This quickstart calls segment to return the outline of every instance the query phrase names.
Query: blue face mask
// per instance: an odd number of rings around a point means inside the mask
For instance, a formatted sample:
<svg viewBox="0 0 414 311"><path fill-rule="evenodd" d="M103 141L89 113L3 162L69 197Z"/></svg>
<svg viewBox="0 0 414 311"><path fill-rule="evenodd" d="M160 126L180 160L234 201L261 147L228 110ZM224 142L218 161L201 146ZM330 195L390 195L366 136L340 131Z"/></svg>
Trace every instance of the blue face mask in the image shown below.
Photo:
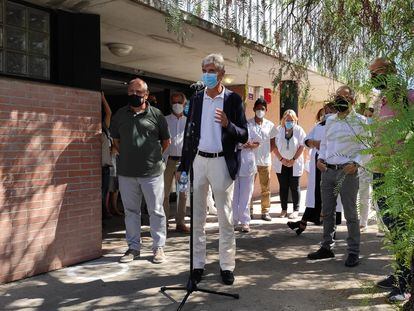
<svg viewBox="0 0 414 311"><path fill-rule="evenodd" d="M285 128L288 129L292 129L294 125L294 122L292 121L286 121L285 124Z"/></svg>
<svg viewBox="0 0 414 311"><path fill-rule="evenodd" d="M217 77L217 73L203 73L202 78L202 80L205 85L208 89L211 89L217 86L218 82Z"/></svg>
<svg viewBox="0 0 414 311"><path fill-rule="evenodd" d="M373 123L373 121L372 117L367 117L367 122L369 125Z"/></svg>

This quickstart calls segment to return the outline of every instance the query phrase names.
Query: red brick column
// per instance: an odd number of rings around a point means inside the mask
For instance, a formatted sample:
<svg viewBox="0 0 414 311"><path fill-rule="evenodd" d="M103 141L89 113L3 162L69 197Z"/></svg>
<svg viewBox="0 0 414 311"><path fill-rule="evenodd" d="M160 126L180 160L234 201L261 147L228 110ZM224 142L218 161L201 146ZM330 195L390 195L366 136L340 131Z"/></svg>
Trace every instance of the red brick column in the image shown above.
<svg viewBox="0 0 414 311"><path fill-rule="evenodd" d="M0 78L0 282L8 282L101 256L101 186L100 93L12 79Z"/></svg>

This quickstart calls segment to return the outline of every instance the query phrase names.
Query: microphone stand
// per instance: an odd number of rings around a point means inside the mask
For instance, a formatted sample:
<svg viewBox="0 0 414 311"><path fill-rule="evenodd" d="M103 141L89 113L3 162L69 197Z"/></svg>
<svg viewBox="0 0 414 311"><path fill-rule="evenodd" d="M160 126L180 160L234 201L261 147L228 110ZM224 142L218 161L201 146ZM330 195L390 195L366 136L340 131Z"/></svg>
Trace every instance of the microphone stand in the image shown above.
<svg viewBox="0 0 414 311"><path fill-rule="evenodd" d="M186 286L170 287L164 286L160 288L160 292L162 293L172 301L177 303L171 296L166 293L166 291L187 291L183 299L177 309L179 311L183 308L186 302L190 295L194 292L200 292L218 295L232 297L239 300L239 294L234 294L215 291L198 287L193 277L193 215L194 215L193 211L194 207L193 202L193 166L192 168L193 157L191 157L189 174L190 180L190 211L191 215L190 220L190 267L189 277ZM192 134L193 128L193 122L192 110L191 113L191 118L189 123L191 127L191 131L188 129L191 135ZM196 94L202 90L196 90Z"/></svg>

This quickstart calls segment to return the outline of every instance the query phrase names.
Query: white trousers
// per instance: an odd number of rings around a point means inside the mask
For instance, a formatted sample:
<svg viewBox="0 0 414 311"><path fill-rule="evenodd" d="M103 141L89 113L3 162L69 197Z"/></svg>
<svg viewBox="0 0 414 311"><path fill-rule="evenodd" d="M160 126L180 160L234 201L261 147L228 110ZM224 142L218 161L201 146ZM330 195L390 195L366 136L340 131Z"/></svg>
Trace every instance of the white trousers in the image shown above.
<svg viewBox="0 0 414 311"><path fill-rule="evenodd" d="M233 181L230 177L224 157L211 158L207 158L196 155L193 165L194 178L193 181L193 210L194 214L193 225L193 230L194 236L193 241L194 269L203 269L206 261L206 237L205 228L207 212L206 208L207 204L207 196L209 185L211 185L217 209L219 228L219 256L221 269L233 271L235 267L235 254L236 250L235 237L233 223L232 203L233 187Z"/></svg>
<svg viewBox="0 0 414 311"><path fill-rule="evenodd" d="M249 204L253 193L254 187L254 182L255 174L250 176L237 176L234 184L233 205L233 217L234 225L238 225L239 223L244 224L249 224L251 219L250 217Z"/></svg>
<svg viewBox="0 0 414 311"><path fill-rule="evenodd" d="M358 192L359 199L358 203L360 216L360 226L367 226L368 222L368 218L371 206L372 184L372 176L370 179L369 173L364 170L364 171L360 172L359 185L359 194Z"/></svg>

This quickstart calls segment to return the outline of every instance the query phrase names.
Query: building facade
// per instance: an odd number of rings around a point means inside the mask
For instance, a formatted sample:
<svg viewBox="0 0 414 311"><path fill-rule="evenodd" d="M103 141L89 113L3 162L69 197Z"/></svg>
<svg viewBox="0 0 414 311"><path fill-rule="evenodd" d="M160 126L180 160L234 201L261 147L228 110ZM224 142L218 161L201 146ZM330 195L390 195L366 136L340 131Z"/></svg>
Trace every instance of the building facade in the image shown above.
<svg viewBox="0 0 414 311"><path fill-rule="evenodd" d="M268 71L279 66L280 61L263 46L256 27L240 24L242 34L254 41L252 52L254 60L249 69L238 61L240 50L223 39L222 27L206 17L198 17L198 24L183 24L189 38L182 42L175 34L168 31L165 12L158 1L119 0L115 1L81 1L77 0L57 1L36 0L25 2L17 0L0 0L0 226L2 233L0 237L0 282L9 282L101 256L102 229L101 222L101 89L105 91L114 110L125 103L126 82L137 75L147 81L151 92L155 94L167 113L169 94L177 89L191 95L188 85L201 78L201 58L212 52L221 52L226 60L227 87L243 95L247 82L246 115L253 117L253 102L264 93L264 88L273 88ZM310 71L312 105L298 109L301 125L308 130L314 124L314 116L329 92L336 87L334 82ZM278 124L280 115L280 93L277 88L272 94L267 118ZM115 42L131 47L129 55L119 56L108 48ZM277 192L276 176L272 176L272 191Z"/></svg>

